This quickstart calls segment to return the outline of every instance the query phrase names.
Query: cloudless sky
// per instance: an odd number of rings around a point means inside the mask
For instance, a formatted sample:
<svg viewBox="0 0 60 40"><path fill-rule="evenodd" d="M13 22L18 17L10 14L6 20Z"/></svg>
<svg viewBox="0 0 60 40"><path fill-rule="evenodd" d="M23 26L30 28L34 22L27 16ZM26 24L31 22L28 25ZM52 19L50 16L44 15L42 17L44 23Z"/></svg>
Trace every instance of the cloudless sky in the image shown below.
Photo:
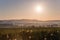
<svg viewBox="0 0 60 40"><path fill-rule="evenodd" d="M31 19L44 20L60 20L60 0L0 0L0 20L2 20L6 19L4 20L9 19ZM37 13L35 10L35 8L37 5L42 6L43 10L43 12L41 13Z"/></svg>

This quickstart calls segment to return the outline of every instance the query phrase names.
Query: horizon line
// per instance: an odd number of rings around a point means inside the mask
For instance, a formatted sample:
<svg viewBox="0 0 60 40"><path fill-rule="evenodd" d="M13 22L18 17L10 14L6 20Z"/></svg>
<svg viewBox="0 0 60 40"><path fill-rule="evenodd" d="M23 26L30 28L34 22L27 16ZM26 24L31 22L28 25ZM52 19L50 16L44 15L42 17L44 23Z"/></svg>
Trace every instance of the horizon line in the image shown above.
<svg viewBox="0 0 60 40"><path fill-rule="evenodd" d="M56 20L54 19L45 20L35 19L0 19L0 21L3 20L31 20L42 21L51 21ZM59 19L55 19L57 20L59 20Z"/></svg>

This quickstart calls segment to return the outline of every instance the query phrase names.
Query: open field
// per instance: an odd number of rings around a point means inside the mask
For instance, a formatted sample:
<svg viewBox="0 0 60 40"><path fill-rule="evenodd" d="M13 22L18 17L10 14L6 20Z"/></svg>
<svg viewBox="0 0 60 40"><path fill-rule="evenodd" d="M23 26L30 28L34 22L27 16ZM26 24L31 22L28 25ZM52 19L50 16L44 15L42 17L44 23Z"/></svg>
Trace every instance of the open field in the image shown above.
<svg viewBox="0 0 60 40"><path fill-rule="evenodd" d="M32 31L34 32L39 31L37 32L44 31L58 31L56 30L60 31L60 27L41 27L39 28L0 28L0 33L4 34L15 33L19 33L23 31L33 30Z"/></svg>
<svg viewBox="0 0 60 40"><path fill-rule="evenodd" d="M42 27L38 28L0 28L0 40L60 40L60 28L58 27Z"/></svg>

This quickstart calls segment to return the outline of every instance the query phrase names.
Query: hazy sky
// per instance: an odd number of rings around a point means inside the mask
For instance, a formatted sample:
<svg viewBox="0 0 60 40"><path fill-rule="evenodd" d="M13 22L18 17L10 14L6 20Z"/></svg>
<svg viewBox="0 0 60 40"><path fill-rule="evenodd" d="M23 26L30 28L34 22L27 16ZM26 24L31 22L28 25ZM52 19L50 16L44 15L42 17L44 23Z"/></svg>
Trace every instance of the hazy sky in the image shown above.
<svg viewBox="0 0 60 40"><path fill-rule="evenodd" d="M0 19L32 19L45 20L60 20L60 0L0 0ZM38 13L35 11L35 9L37 5L42 6L43 10L42 12Z"/></svg>

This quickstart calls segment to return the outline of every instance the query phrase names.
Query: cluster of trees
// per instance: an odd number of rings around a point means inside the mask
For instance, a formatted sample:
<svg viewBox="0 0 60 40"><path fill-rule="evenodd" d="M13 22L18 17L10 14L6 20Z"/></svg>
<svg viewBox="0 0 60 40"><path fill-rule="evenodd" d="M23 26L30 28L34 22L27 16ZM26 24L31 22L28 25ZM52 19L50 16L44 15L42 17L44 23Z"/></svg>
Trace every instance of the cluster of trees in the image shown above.
<svg viewBox="0 0 60 40"><path fill-rule="evenodd" d="M58 27L60 25L56 24L49 24L51 25L47 25L47 27Z"/></svg>
<svg viewBox="0 0 60 40"><path fill-rule="evenodd" d="M30 25L26 26L28 25L24 25L18 26L17 24L18 27L23 28L34 28L45 27L60 27L60 25L58 24L49 24L43 25L45 24L39 25L35 24L37 25Z"/></svg>

